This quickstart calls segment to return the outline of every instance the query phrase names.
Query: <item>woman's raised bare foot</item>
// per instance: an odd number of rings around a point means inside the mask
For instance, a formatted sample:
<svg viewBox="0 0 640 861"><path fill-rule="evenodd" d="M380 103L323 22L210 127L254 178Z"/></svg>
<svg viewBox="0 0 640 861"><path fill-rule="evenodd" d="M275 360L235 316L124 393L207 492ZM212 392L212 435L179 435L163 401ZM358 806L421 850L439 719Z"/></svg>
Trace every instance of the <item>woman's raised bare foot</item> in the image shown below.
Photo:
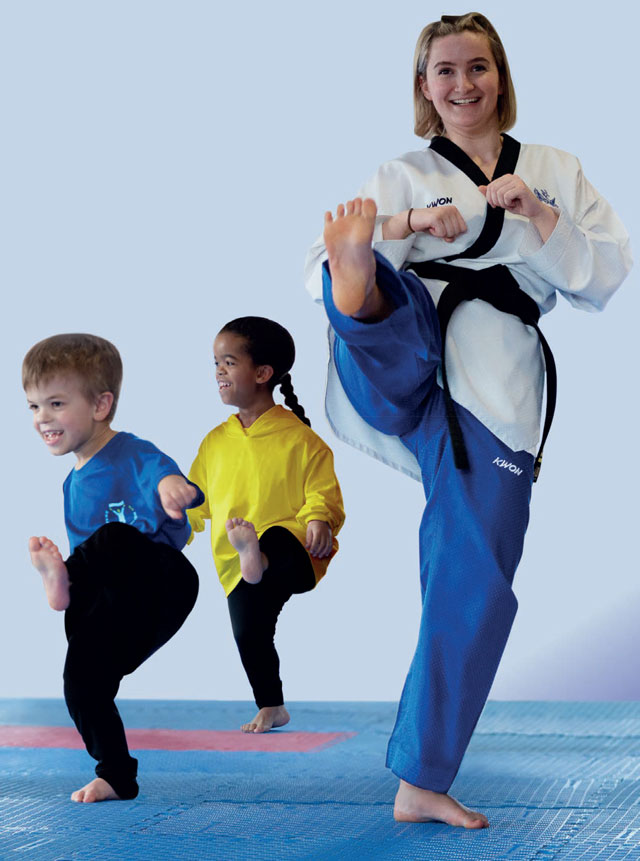
<svg viewBox="0 0 640 861"><path fill-rule="evenodd" d="M230 543L237 550L240 559L241 573L244 580L253 584L259 583L266 568L266 557L261 553L257 535L253 524L240 518L233 518L226 521L225 525Z"/></svg>
<svg viewBox="0 0 640 861"><path fill-rule="evenodd" d="M357 198L347 202L346 207L341 204L337 208L335 220L330 212L325 212L324 239L328 254L331 275L333 299L337 309L343 314L361 319L368 318L377 319L388 315L389 309L384 296L376 285L375 277L376 265L371 245L377 209L374 200Z"/></svg>
<svg viewBox="0 0 640 861"><path fill-rule="evenodd" d="M260 709L254 719L249 723L242 725L242 731L246 733L259 733L268 732L270 729L286 725L290 720L290 716L284 705L273 707L265 707Z"/></svg>
<svg viewBox="0 0 640 861"><path fill-rule="evenodd" d="M479 829L488 827L489 823L487 817L480 813L471 810L449 795L419 788L401 779L394 806L394 817L397 822L425 822L436 821L469 829Z"/></svg>
<svg viewBox="0 0 640 861"><path fill-rule="evenodd" d="M29 538L29 550L32 563L41 575L49 604L54 610L63 611L69 606L70 599L68 571L57 546L47 538L43 536Z"/></svg>
<svg viewBox="0 0 640 861"><path fill-rule="evenodd" d="M80 789L72 793L71 800L75 802L91 803L112 800L121 800L108 782L101 778L96 778Z"/></svg>

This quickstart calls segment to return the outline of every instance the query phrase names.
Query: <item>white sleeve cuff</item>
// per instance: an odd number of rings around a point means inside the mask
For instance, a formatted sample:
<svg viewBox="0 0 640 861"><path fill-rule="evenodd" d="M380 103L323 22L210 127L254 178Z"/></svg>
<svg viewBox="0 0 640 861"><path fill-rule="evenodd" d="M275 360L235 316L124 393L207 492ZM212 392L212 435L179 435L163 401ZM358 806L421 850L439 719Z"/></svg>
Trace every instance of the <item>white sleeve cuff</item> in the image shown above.
<svg viewBox="0 0 640 861"><path fill-rule="evenodd" d="M544 244L537 229L529 220L519 249L520 255L535 272L541 275L558 266L568 247L576 238L574 232L581 233L561 208L558 220L553 231Z"/></svg>
<svg viewBox="0 0 640 861"><path fill-rule="evenodd" d="M382 225L389 218L385 217L377 217L373 237L373 246L377 252L381 254L398 270L403 267L413 246L413 233L403 239L399 240L385 240L382 236Z"/></svg>

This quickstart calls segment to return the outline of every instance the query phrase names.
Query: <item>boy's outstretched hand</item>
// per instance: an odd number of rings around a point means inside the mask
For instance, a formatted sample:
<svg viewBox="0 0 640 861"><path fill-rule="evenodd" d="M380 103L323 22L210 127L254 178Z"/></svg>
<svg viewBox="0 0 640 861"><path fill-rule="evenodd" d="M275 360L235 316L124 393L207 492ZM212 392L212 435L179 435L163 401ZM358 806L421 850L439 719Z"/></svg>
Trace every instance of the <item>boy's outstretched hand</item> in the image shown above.
<svg viewBox="0 0 640 861"><path fill-rule="evenodd" d="M197 496L197 491L195 487L188 483L182 475L175 474L163 477L159 482L157 488L161 504L166 514L173 519L181 519L184 515L185 510Z"/></svg>
<svg viewBox="0 0 640 861"><path fill-rule="evenodd" d="M329 556L332 550L332 531L328 523L318 520L312 520L307 524L306 541L305 547L313 557L323 558Z"/></svg>

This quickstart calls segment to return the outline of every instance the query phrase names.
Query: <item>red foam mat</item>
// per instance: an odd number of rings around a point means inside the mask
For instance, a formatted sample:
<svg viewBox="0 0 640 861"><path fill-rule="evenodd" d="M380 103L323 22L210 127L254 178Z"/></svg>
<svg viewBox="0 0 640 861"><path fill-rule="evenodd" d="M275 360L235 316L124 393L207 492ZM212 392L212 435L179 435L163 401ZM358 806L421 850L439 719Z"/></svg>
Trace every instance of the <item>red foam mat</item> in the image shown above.
<svg viewBox="0 0 640 861"><path fill-rule="evenodd" d="M130 729L125 732L131 750L159 750L182 751L190 750L236 752L305 753L317 751L341 742L356 734L347 732L315 732L277 731L263 734L243 733L239 730L181 730L159 729ZM84 749L84 745L78 732L72 727L22 726L6 726L0 726L0 747Z"/></svg>

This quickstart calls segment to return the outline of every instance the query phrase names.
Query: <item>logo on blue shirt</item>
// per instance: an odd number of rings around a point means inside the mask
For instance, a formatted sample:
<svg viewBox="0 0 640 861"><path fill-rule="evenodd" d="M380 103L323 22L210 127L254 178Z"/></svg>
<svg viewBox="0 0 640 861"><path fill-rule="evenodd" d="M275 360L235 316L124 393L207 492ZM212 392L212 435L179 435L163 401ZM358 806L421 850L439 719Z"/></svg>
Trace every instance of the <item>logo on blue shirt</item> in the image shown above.
<svg viewBox="0 0 640 861"><path fill-rule="evenodd" d="M123 500L119 502L109 503L105 513L105 523L116 522L126 523L130 525L134 523L137 519L137 514L135 510L131 505L127 504Z"/></svg>

